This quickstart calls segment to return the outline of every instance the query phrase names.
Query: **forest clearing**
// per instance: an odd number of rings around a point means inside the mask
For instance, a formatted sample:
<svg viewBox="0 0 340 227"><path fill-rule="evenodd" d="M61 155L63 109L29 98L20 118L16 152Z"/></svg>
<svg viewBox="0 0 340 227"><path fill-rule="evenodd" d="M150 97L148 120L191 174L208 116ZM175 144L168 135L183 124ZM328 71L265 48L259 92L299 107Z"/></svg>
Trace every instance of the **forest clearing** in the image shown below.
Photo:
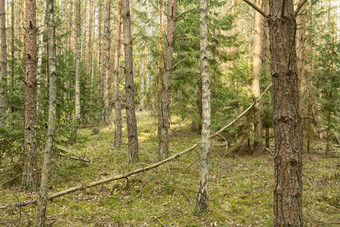
<svg viewBox="0 0 340 227"><path fill-rule="evenodd" d="M48 223L54 226L87 226L221 226L273 226L272 209L273 161L271 152L265 152L262 156L255 157L248 155L232 155L223 147L213 145L211 150L210 205L209 213L205 216L199 217L194 214L195 199L197 190L199 171L199 162L198 149L156 169L133 176L128 181L124 179L76 192L54 200L50 203L47 215ZM87 158L90 162L77 161L61 157L55 158L51 175L51 193L78 185L84 184L113 175L127 172L136 168L152 164L158 160L157 147L157 118L146 112L137 113L138 126L139 132L141 161L137 166L126 163L127 155L127 139L123 139L122 149L118 152L112 149L112 127L101 127L98 135L92 135L93 127L80 130L79 142L74 146L67 148L68 154L76 157ZM339 215L340 208L339 204L340 170L339 155L331 158L325 158L320 147L320 152L304 155L304 195L303 193L305 222L307 226L336 226L340 224ZM191 131L189 122L174 116L172 123L170 146L171 154L177 153L200 140L200 134ZM28 226L33 223L35 210L35 206L19 208L14 207L2 212L0 221L1 225L18 226ZM0 191L2 203L13 203L31 198L32 194L19 189L13 190L4 189ZM211 142L217 145L223 144L223 140L216 139ZM122 135L126 135L125 129Z"/></svg>
<svg viewBox="0 0 340 227"><path fill-rule="evenodd" d="M49 0L0 0L0 226L276 226L340 226L340 42L340 1L336 0Z"/></svg>

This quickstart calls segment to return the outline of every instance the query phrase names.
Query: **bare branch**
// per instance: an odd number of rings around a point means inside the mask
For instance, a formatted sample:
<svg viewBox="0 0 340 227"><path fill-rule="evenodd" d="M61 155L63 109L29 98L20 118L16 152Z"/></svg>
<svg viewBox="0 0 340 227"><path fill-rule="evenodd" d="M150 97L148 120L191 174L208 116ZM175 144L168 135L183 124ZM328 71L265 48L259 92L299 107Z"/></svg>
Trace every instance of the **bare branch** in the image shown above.
<svg viewBox="0 0 340 227"><path fill-rule="evenodd" d="M297 17L298 14L301 9L307 1L308 0L304 0L301 4L300 3L294 13L294 17Z"/></svg>
<svg viewBox="0 0 340 227"><path fill-rule="evenodd" d="M116 175L96 181L83 185L79 185L50 195L48 198L50 200L78 191L92 187L121 179L126 179L131 176L140 173L145 172L158 167L164 164L176 159L181 156L194 150L202 143L198 142L190 147L170 157L158 162L149 165L145 167L139 168L124 174ZM245 110L238 116L227 125L217 131L209 137L210 139L218 135L235 123L249 111L260 100L269 89L272 85L271 83L260 96ZM6 204L0 205L0 210L6 209L10 207L21 207L29 205L36 204L37 199L32 199L20 202L10 204Z"/></svg>
<svg viewBox="0 0 340 227"><path fill-rule="evenodd" d="M281 17L285 16L284 15L285 7L286 0L283 0L283 2L281 12Z"/></svg>
<svg viewBox="0 0 340 227"><path fill-rule="evenodd" d="M245 2L261 14L266 18L270 17L269 16L259 8L248 0L242 0Z"/></svg>
<svg viewBox="0 0 340 227"><path fill-rule="evenodd" d="M197 9L199 7L194 7L196 8L193 8L182 13L176 17L176 20L188 13L193 11Z"/></svg>

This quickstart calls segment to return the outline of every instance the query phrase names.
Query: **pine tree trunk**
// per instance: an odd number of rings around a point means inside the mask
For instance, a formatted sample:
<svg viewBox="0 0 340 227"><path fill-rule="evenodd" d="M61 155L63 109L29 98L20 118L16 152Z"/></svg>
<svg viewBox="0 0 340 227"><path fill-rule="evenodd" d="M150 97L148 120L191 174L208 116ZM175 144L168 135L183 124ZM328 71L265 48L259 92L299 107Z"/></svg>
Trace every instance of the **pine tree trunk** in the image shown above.
<svg viewBox="0 0 340 227"><path fill-rule="evenodd" d="M104 121L105 123L109 123L110 119L110 96L109 98L110 92L110 61L111 41L111 12L111 0L107 0L106 3L106 16L105 20L104 39L104 54L103 71L104 91Z"/></svg>
<svg viewBox="0 0 340 227"><path fill-rule="evenodd" d="M68 40L68 44L67 49L70 50L71 50L72 44L72 34L73 28L72 30L73 24L73 0L70 0L70 4L69 19L69 27L68 25L69 29Z"/></svg>
<svg viewBox="0 0 340 227"><path fill-rule="evenodd" d="M297 33L296 31L297 39L297 60L298 73L300 85L299 90L300 88L300 93L301 99L303 96L306 88L305 71L305 63L304 65L305 59L305 55L306 27L306 4L304 4L301 9L300 13L297 17ZM304 0L299 0L299 4L303 4Z"/></svg>
<svg viewBox="0 0 340 227"><path fill-rule="evenodd" d="M14 8L15 8L14 1L12 1L11 4L11 61L12 59L11 66L11 89L15 88L14 87L15 72L14 68L15 64L15 41L14 43L15 35L15 27ZM13 112L13 110L10 111Z"/></svg>
<svg viewBox="0 0 340 227"><path fill-rule="evenodd" d="M167 26L166 49L164 57L164 71L162 81L160 100L161 100L160 107L160 117L159 131L158 129L159 135L158 134L159 142L159 156L160 160L167 158L169 155L169 150L168 146L169 140L169 134L168 136L170 125L170 90L172 70L173 54L174 44L175 40L174 36L176 20L177 0L168 0L168 9Z"/></svg>
<svg viewBox="0 0 340 227"><path fill-rule="evenodd" d="M49 105L48 128L47 139L44 152L44 157L42 169L41 178L40 191L37 206L36 226L45 226L48 194L48 185L51 166L51 161L53 144L55 128L56 108L56 55L55 32L55 21L54 0L48 0L47 3L48 27L48 54L49 62L48 60L49 74Z"/></svg>
<svg viewBox="0 0 340 227"><path fill-rule="evenodd" d="M134 95L134 87L133 64L133 48L131 30L131 20L130 22L131 13L129 4L129 0L123 0L122 5L123 28L124 38L124 43L125 65L125 80L126 102L126 112L127 120L128 140L129 162L134 163L138 162L139 160L138 142L137 125L135 112Z"/></svg>
<svg viewBox="0 0 340 227"><path fill-rule="evenodd" d="M163 58L162 53L163 53L162 42L163 36L162 31L163 31L162 27L163 17L163 0L160 0L159 5L159 53L160 53L158 61L158 81L157 100L157 104L158 124L158 134L160 137L161 133L161 129L160 125L162 124L161 111L161 99L162 81L162 71L163 73L162 66L162 62ZM159 159L163 159L162 158L160 154L162 153L159 153Z"/></svg>
<svg viewBox="0 0 340 227"><path fill-rule="evenodd" d="M197 196L197 212L200 214L206 213L208 208L208 196L209 174L209 161L210 143L209 139L210 135L211 113L210 102L210 78L208 56L208 29L207 0L200 0L199 6L200 8L200 67L202 82L202 133L201 156L200 173L200 177L199 188Z"/></svg>
<svg viewBox="0 0 340 227"><path fill-rule="evenodd" d="M87 64L87 75L89 75L91 74L91 70L92 54L92 27L93 9L93 0L90 0L89 18L89 32L88 47Z"/></svg>
<svg viewBox="0 0 340 227"><path fill-rule="evenodd" d="M37 68L36 70L37 53L36 46L37 42L36 37L36 33L37 29L36 24L36 4L35 0L26 0L26 33L25 37L26 41L26 64L25 87L25 117L24 160L23 176L22 183L22 187L27 190L36 191L36 185L37 176L36 172L37 166L36 141L36 124L37 120L36 109L36 88L37 90L36 74Z"/></svg>
<svg viewBox="0 0 340 227"><path fill-rule="evenodd" d="M286 0L283 9L283 2L271 0L269 6L270 12L268 20L270 35L271 69L273 88L274 114L273 118L275 141L274 165L275 169L274 204L274 226L303 226L302 211L302 145L301 122L299 111L299 85L295 44L296 21L295 23L293 0Z"/></svg>
<svg viewBox="0 0 340 227"><path fill-rule="evenodd" d="M99 0L99 4L98 23L98 49L99 53L98 56L98 78L97 91L99 100L103 99L102 98L102 79L101 81L102 73L102 58L103 60L102 53L102 15L102 0Z"/></svg>
<svg viewBox="0 0 340 227"><path fill-rule="evenodd" d="M7 70L7 53L6 32L6 15L5 4L5 0L0 0L0 22L1 42L1 70L0 91L0 112L1 116L0 117L0 126L4 126L5 122L3 119L4 114L5 116L6 110L6 98Z"/></svg>
<svg viewBox="0 0 340 227"><path fill-rule="evenodd" d="M77 45L76 52L76 69L75 88L75 118L77 126L79 124L81 108L80 105L80 70L81 64L80 66L81 60L81 11L81 0L76 0L76 47Z"/></svg>
<svg viewBox="0 0 340 227"><path fill-rule="evenodd" d="M87 6L88 1L86 1L84 2L85 6L84 4L83 15L83 21L82 19L84 28L83 31L83 39L82 54L81 58L85 63L86 55L86 42L87 26Z"/></svg>
<svg viewBox="0 0 340 227"><path fill-rule="evenodd" d="M260 77L261 73L260 69L261 63L261 15L260 13L256 11L255 14L255 24L254 39L254 43L253 48L254 46L253 57L253 74L254 78L252 84L252 90L254 98L255 99L256 99L260 96L261 92L260 87ZM262 129L261 108L261 104L257 103L254 109L254 129L255 137L253 146L253 150L254 154L258 154L262 152ZM257 0L256 3L257 6L261 7L261 0Z"/></svg>
<svg viewBox="0 0 340 227"><path fill-rule="evenodd" d="M37 98L38 96L37 103L37 115L39 112L39 99L40 91L41 83L40 85L41 75L41 69L43 53L43 49L44 45L43 41L44 37L44 33L45 17L46 11L47 10L43 9L43 13L41 19L41 32L39 38L38 56L37 69ZM45 9L46 5L44 2L44 7Z"/></svg>
<svg viewBox="0 0 340 227"><path fill-rule="evenodd" d="M114 142L114 146L118 151L121 147L122 141L122 121L121 98L119 86L120 66L119 60L120 56L121 36L121 14L122 0L119 0L117 4L117 17L116 38L115 48L114 65L114 97L115 119L115 127Z"/></svg>

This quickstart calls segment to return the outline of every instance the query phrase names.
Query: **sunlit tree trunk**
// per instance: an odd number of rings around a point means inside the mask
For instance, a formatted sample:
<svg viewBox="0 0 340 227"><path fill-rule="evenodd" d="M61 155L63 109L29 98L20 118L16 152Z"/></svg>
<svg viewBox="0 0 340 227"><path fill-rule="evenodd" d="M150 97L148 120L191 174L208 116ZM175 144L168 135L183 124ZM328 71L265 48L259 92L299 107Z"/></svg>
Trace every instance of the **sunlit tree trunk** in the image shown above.
<svg viewBox="0 0 340 227"><path fill-rule="evenodd" d="M131 163L135 163L139 161L138 141L137 126L135 111L134 96L134 90L133 59L133 48L131 30L131 13L129 4L129 0L123 0L122 5L123 28L124 40L125 70L124 68L125 74L125 80L126 102L127 129L128 131L128 142L129 160Z"/></svg>
<svg viewBox="0 0 340 227"><path fill-rule="evenodd" d="M110 119L110 96L109 98L110 92L110 67L111 35L111 0L107 0L106 3L106 15L105 19L104 38L104 54L103 71L104 93L104 121L105 123L109 123Z"/></svg>
<svg viewBox="0 0 340 227"><path fill-rule="evenodd" d="M157 100L157 104L158 124L158 136L162 135L161 134L161 128L160 126L162 122L161 111L161 100L162 80L162 75L163 71L162 66L163 55L162 57L163 50L162 45L163 33L163 27L162 29L163 23L163 0L160 0L159 3L159 50L158 67L158 81ZM159 155L159 159L162 159L161 154L160 152Z"/></svg>
<svg viewBox="0 0 340 227"><path fill-rule="evenodd" d="M82 19L84 30L83 28L83 33L82 54L81 58L85 63L86 55L86 42L87 26L87 21L88 23L87 17L87 13L88 13L87 9L88 1L84 1L83 15L83 19Z"/></svg>
<svg viewBox="0 0 340 227"><path fill-rule="evenodd" d="M117 16L116 37L115 49L114 64L114 98L115 118L114 147L119 150L121 148L122 140L122 121L121 98L119 86L120 66L119 58L120 58L121 35L121 14L122 0L119 0L117 4Z"/></svg>
<svg viewBox="0 0 340 227"><path fill-rule="evenodd" d="M55 32L55 21L54 0L47 0L48 31L48 54L49 62L48 60L49 74L49 107L48 126L48 130L46 144L45 146L43 163L41 176L41 180L39 196L37 206L36 226L45 226L48 194L48 185L51 166L51 160L53 144L55 127L56 109L56 55Z"/></svg>
<svg viewBox="0 0 340 227"><path fill-rule="evenodd" d="M252 90L254 98L256 99L260 96L261 92L260 88L261 62L261 15L260 13L256 11L255 14L255 24L254 39L254 43L253 48L254 46L253 55L253 76L254 76L252 84ZM254 130L255 136L254 140L253 149L254 154L258 154L258 153L262 152L262 129L261 108L261 104L257 103L254 109ZM257 6L261 7L261 0L257 0L256 3Z"/></svg>
<svg viewBox="0 0 340 227"><path fill-rule="evenodd" d="M39 39L38 55L37 70L37 95L38 99L37 100L37 115L39 112L39 99L40 91L41 83L40 85L41 75L41 70L43 54L43 49L44 45L43 41L44 37L44 33L45 17L46 11L44 8L42 13L40 29L41 29ZM44 2L43 6L46 7Z"/></svg>
<svg viewBox="0 0 340 227"><path fill-rule="evenodd" d="M201 138L202 136L201 153L200 176L199 188L197 196L197 212L200 214L206 213L208 208L208 196L209 174L209 161L210 143L209 139L210 135L211 115L210 100L210 82L208 47L208 23L207 4L207 0L200 0L199 4L200 10L200 67L202 83L202 129Z"/></svg>
<svg viewBox="0 0 340 227"><path fill-rule="evenodd" d="M270 36L271 68L273 87L274 115L273 117L275 141L274 163L275 173L274 177L275 181L274 192L274 226L303 226L302 211L302 145L301 122L299 111L299 85L296 54L295 43L296 21L295 23L293 0L278 1L274 0L270 0L269 5L270 12L268 20Z"/></svg>
<svg viewBox="0 0 340 227"><path fill-rule="evenodd" d="M92 27L93 9L93 0L90 0L89 18L89 30L88 47L87 64L87 75L90 75L91 73L92 54Z"/></svg>
<svg viewBox="0 0 340 227"><path fill-rule="evenodd" d="M76 52L76 69L75 88L75 119L78 125L80 118L80 113L81 109L80 104L80 72L81 52L81 14L81 0L77 0L76 3Z"/></svg>
<svg viewBox="0 0 340 227"><path fill-rule="evenodd" d="M160 129L158 130L159 134L158 136L159 140L159 159L166 159L169 155L169 150L168 146L169 140L170 116L170 90L172 70L173 57L173 53L175 38L174 36L176 20L177 0L168 0L168 6L167 27L166 48L164 58L164 71L161 83L162 83L161 90L160 101L161 99L160 108L160 123L159 125Z"/></svg>
<svg viewBox="0 0 340 227"><path fill-rule="evenodd" d="M103 60L102 51L102 0L99 0L99 4L98 21L98 52L99 50L98 59L98 78L97 91L99 99L100 101L102 97L102 78L101 80L102 74L102 58Z"/></svg>
<svg viewBox="0 0 340 227"><path fill-rule="evenodd" d="M5 4L5 0L0 0L0 23L1 43L1 70L0 91L0 115L1 113L0 120L0 126L4 125L5 123L3 119L4 114L5 116L6 110L6 98L7 70L7 50L6 29L6 15Z"/></svg>
<svg viewBox="0 0 340 227"><path fill-rule="evenodd" d="M11 66L11 88L12 90L14 86L15 72L14 65L15 67L15 24L14 7L15 9L14 1L12 1L11 4L11 61L12 59Z"/></svg>
<svg viewBox="0 0 340 227"><path fill-rule="evenodd" d="M36 76L37 70L36 66L37 60L37 51L36 47L37 43L36 36L37 31L36 22L36 4L35 0L26 0L26 23L27 27L25 28L26 32L25 36L26 42L26 64L25 87L25 110L24 153L24 163L22 183L22 187L27 190L36 191L36 184L37 176L36 172L37 168L36 139L36 124L37 120L36 109L36 93L37 85Z"/></svg>

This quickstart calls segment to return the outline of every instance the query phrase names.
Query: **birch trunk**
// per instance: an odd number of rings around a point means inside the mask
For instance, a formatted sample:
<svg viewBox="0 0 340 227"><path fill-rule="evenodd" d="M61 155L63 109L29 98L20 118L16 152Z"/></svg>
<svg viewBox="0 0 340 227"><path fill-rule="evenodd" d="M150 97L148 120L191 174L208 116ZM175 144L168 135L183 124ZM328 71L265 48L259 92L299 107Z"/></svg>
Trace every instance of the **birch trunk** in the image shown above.
<svg viewBox="0 0 340 227"><path fill-rule="evenodd" d="M111 11L111 0L107 0L106 3L106 15L105 19L104 40L104 53L103 72L104 92L104 121L105 123L109 123L110 119L110 96L109 98L110 90L109 92L110 86L110 61L111 41Z"/></svg>
<svg viewBox="0 0 340 227"><path fill-rule="evenodd" d="M37 103L37 115L39 111L39 99L40 91L41 83L40 85L41 75L41 69L43 53L43 49L44 45L43 41L44 37L44 33L45 17L46 11L44 8L43 11L41 21L41 32L39 38L38 56L37 69L37 98L38 96ZM44 2L43 6L46 7L46 5Z"/></svg>
<svg viewBox="0 0 340 227"><path fill-rule="evenodd" d="M295 44L295 40L296 24L294 14L293 0L278 1L274 0L270 0L269 5L270 12L268 20L270 36L271 68L273 87L274 115L273 117L275 141L274 164L275 171L274 202L274 226L303 226L302 211L302 144L301 121L299 111L299 85Z"/></svg>
<svg viewBox="0 0 340 227"><path fill-rule="evenodd" d="M37 69L36 66L37 56L36 43L37 45L36 37L36 33L37 29L36 24L36 4L35 0L26 0L26 33L25 37L26 41L26 64L25 87L25 118L24 159L24 163L22 183L22 187L27 190L36 191L36 183L37 177L36 172L37 166L36 141L36 123L37 119L36 110L36 88L37 90L36 73Z"/></svg>
<svg viewBox="0 0 340 227"><path fill-rule="evenodd" d="M166 49L164 57L164 71L162 81L160 100L161 100L160 107L160 117L159 131L158 129L159 135L159 157L161 160L167 158L169 155L169 150L168 146L169 140L169 134L168 136L170 125L170 90L172 70L173 55L173 51L175 39L174 36L176 20L177 0L168 0L168 7L167 30L166 45Z"/></svg>
<svg viewBox="0 0 340 227"><path fill-rule="evenodd" d="M0 0L0 22L1 42L1 70L0 91L0 112L1 116L0 119L0 126L3 126L5 123L3 119L4 114L5 116L6 110L6 97L7 71L7 58L6 27L6 15L5 4L5 0Z"/></svg>
<svg viewBox="0 0 340 227"><path fill-rule="evenodd" d="M120 58L121 35L121 14L122 0L119 0L117 4L117 17L116 38L114 62L114 97L115 119L115 127L114 142L114 146L118 151L121 147L122 141L122 127L121 98L119 86L120 66L119 58Z"/></svg>
<svg viewBox="0 0 340 227"><path fill-rule="evenodd" d="M129 162L134 163L138 162L139 160L138 142L137 125L135 113L134 94L134 87L133 64L133 48L131 30L131 13L129 4L129 0L123 0L122 5L123 28L124 38L124 43L125 65L125 76L126 106L127 125L128 135L128 144L129 158Z"/></svg>
<svg viewBox="0 0 340 227"><path fill-rule="evenodd" d="M80 73L81 53L81 18L80 20L81 14L81 0L77 0L76 3L76 47L77 45L76 52L76 69L75 88L75 116L76 124L78 125L80 118L81 107L80 106Z"/></svg>
<svg viewBox="0 0 340 227"><path fill-rule="evenodd" d="M261 60L261 15L260 13L256 11L255 14L255 26L254 41L253 64L253 74L254 78L252 84L252 90L254 98L255 100L259 97L261 93L260 88L260 78L261 70L260 72ZM253 152L254 154L258 154L262 152L262 129L261 108L261 104L257 103L254 109L254 129L255 137L253 147ZM261 0L257 0L256 3L257 7L261 7Z"/></svg>
<svg viewBox="0 0 340 227"><path fill-rule="evenodd" d="M48 128L47 139L44 152L44 156L41 177L40 191L37 206L36 226L45 226L46 215L48 195L48 188L49 178L51 166L51 160L53 144L55 128L56 108L56 55L55 32L55 21L54 0L47 0L48 28L48 54L49 62L48 60L49 74L49 105Z"/></svg>
<svg viewBox="0 0 340 227"><path fill-rule="evenodd" d="M210 143L209 139L210 135L211 113L210 102L210 78L208 56L208 25L207 4L207 0L200 0L199 4L200 10L200 67L202 82L202 133L201 156L200 173L200 177L199 188L197 196L197 210L198 214L202 214L207 212L208 206L208 196L209 174L209 161Z"/></svg>

